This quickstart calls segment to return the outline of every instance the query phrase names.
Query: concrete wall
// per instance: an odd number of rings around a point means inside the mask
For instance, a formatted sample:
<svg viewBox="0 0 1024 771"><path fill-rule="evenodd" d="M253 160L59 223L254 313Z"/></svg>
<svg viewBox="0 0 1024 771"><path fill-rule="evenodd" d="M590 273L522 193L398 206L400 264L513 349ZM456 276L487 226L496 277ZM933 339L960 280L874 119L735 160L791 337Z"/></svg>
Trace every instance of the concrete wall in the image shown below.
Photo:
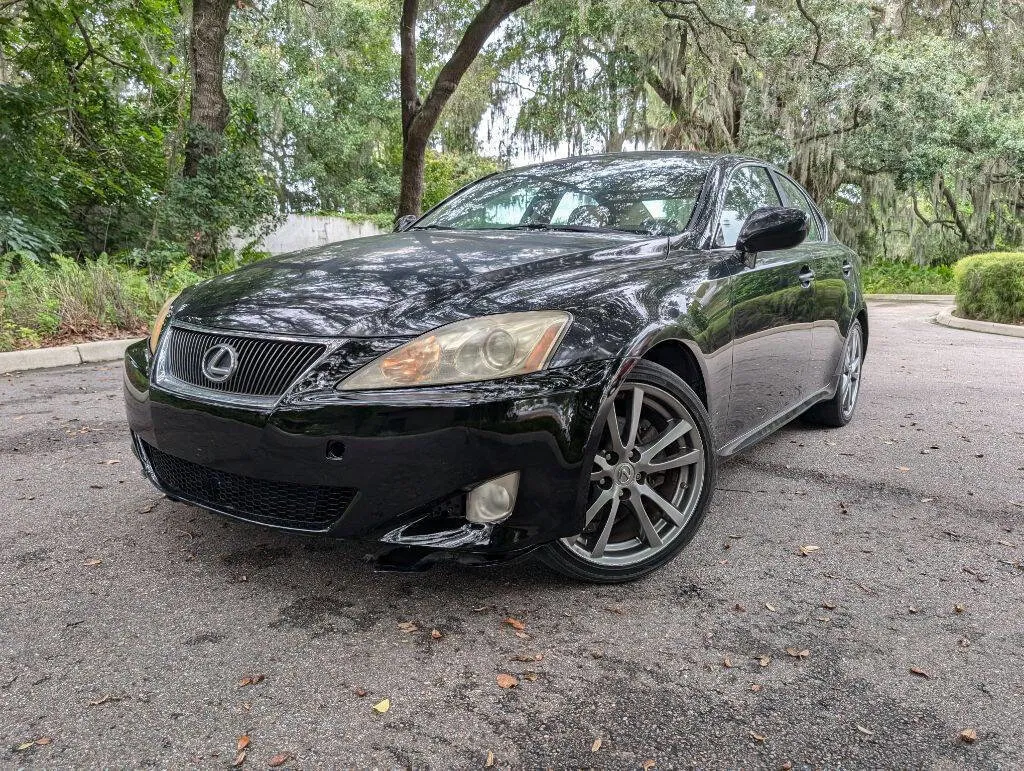
<svg viewBox="0 0 1024 771"><path fill-rule="evenodd" d="M354 222L341 216L332 216L292 214L273 232L263 239L257 247L261 251L266 251L273 255L280 254L348 239L376 235L385 231L369 221ZM248 242L241 239L233 239L233 247L240 248Z"/></svg>

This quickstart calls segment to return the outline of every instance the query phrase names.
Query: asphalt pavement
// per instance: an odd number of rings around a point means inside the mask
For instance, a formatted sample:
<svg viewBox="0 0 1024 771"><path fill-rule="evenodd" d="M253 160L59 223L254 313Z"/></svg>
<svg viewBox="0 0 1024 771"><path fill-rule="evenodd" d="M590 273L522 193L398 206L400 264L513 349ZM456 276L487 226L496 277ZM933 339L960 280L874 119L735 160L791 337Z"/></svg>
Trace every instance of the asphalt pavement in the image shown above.
<svg viewBox="0 0 1024 771"><path fill-rule="evenodd" d="M644 581L612 588L575 584L532 562L483 570L444 566L419 575L376 574L359 547L288 536L232 522L162 498L140 477L126 438L118 365L95 365L4 376L0 388L0 765L34 767L269 767L463 767L750 768L1024 768L1024 340L950 329L929 322L938 304L878 302L871 305L870 340L858 415L845 429L820 430L796 423L723 465L718 491L701 533L677 560ZM498 675L514 676L517 685L499 688Z"/></svg>

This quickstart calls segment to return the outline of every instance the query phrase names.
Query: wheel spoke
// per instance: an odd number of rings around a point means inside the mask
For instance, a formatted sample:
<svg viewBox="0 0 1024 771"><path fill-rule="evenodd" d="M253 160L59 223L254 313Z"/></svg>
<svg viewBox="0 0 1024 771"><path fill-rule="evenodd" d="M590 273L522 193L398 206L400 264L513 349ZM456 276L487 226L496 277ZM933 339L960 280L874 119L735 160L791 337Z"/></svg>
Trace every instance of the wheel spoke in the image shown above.
<svg viewBox="0 0 1024 771"><path fill-rule="evenodd" d="M638 490L641 495L647 497L658 506L658 508L677 526L682 527L685 523L684 515L674 506L666 500L651 487L646 484L638 486Z"/></svg>
<svg viewBox="0 0 1024 771"><path fill-rule="evenodd" d="M693 426L689 424L686 420L680 418L679 422L666 431L654 444L644 450L641 455L640 463L649 464L658 454L675 441L679 439L687 433L693 430Z"/></svg>
<svg viewBox="0 0 1024 771"><path fill-rule="evenodd" d="M619 426L617 411L613 400L607 419L607 426L610 434L611 448L619 457L620 461L625 453L621 437L621 430Z"/></svg>
<svg viewBox="0 0 1024 771"><path fill-rule="evenodd" d="M653 548L658 548L664 544L656 529L644 505L638 488L634 488L632 496L629 501L630 506L634 512L643 532L648 545Z"/></svg>
<svg viewBox="0 0 1024 771"><path fill-rule="evenodd" d="M585 520L585 527L589 525L604 506L612 499L617 499L614 489L610 488L602 491L598 497L587 510Z"/></svg>
<svg viewBox="0 0 1024 771"><path fill-rule="evenodd" d="M693 449L684 452L667 459L657 462L639 463L638 467L646 473L657 473L684 466L696 464L702 458L703 454L702 449Z"/></svg>
<svg viewBox="0 0 1024 771"><path fill-rule="evenodd" d="M631 408L631 413L629 421L627 439L624 445L624 449L628 452L632 450L635 444L639 428L641 414L644 398L644 390L638 386L633 388L633 398Z"/></svg>
<svg viewBox="0 0 1024 771"><path fill-rule="evenodd" d="M598 481L610 475L612 467L600 453L595 456L594 462L600 469L591 473L591 481Z"/></svg>
<svg viewBox="0 0 1024 771"><path fill-rule="evenodd" d="M607 547L610 536L615 523L616 517L620 502L620 498L615 495L606 521L600 535L591 552L591 557L598 558L604 555L605 548Z"/></svg>

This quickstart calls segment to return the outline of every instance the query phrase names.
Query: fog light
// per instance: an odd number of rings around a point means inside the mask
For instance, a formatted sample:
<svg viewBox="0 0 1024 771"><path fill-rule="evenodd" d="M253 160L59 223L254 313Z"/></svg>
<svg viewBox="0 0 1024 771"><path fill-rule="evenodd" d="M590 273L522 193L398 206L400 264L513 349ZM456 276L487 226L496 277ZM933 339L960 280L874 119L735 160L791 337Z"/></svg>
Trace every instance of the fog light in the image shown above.
<svg viewBox="0 0 1024 771"><path fill-rule="evenodd" d="M495 523L507 518L511 513L515 505L520 472L516 471L496 478L482 484L472 490L468 493L466 506L466 517L469 521L477 523Z"/></svg>

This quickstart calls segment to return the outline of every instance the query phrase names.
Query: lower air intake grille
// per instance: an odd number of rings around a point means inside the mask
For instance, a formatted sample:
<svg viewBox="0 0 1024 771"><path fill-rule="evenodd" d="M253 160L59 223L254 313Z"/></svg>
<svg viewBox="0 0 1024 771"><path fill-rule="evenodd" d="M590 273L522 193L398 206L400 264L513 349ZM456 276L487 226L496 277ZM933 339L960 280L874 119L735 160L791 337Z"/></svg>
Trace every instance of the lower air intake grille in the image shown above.
<svg viewBox="0 0 1024 771"><path fill-rule="evenodd" d="M301 485L296 483L270 481L215 470L164 453L143 442L142 446L159 481L170 493L187 501L263 524L312 531L325 531L343 514L358 492L352 488Z"/></svg>
<svg viewBox="0 0 1024 771"><path fill-rule="evenodd" d="M177 379L191 385L223 392L251 396L280 397L309 366L321 356L326 347L321 343L250 337L201 331L189 328L171 327L168 332L169 338L162 354L168 374ZM216 345L230 345L237 353L237 362L234 370L227 379L219 382L210 379L203 373L203 360L208 351Z"/></svg>

